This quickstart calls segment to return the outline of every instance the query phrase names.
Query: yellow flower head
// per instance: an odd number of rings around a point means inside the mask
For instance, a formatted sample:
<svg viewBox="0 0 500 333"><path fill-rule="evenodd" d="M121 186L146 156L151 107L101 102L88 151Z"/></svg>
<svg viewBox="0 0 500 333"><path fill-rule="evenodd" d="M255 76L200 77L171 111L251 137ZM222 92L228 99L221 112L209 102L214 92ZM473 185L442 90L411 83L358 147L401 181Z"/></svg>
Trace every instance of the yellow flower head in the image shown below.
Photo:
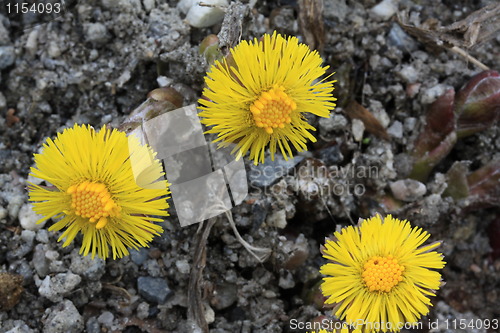
<svg viewBox="0 0 500 333"><path fill-rule="evenodd" d="M389 331L396 332L406 323L416 323L421 316L427 314L431 305L430 298L441 285L441 275L434 269L441 269L445 265L442 254L431 250L439 247L440 241L426 246L421 246L431 235L417 227L412 228L409 222L396 219L389 215L383 219L378 215L362 221L358 227L349 226L334 234L337 240L327 240L322 251L324 258L333 261L322 266L320 272L328 277L323 278L322 291L327 299L324 303L336 305L332 313L349 324L357 327L361 324L363 331Z"/></svg>
<svg viewBox="0 0 500 333"><path fill-rule="evenodd" d="M321 67L322 59L316 51L311 51L307 45L299 43L296 37L285 38L275 32L271 35L265 34L260 42L255 38L253 42L243 41L231 50L231 54L228 58L214 64L205 78L206 86L200 104L202 123L212 127L207 133L217 133L223 147L233 143L237 145L233 151L238 150L237 159L250 151L250 158L256 164L264 162L265 150L269 144L272 160L278 146L285 159L293 156L290 144L298 151L307 150L306 143L308 139L315 142L315 137L308 131L316 129L307 123L303 114L307 112L323 117L328 117L330 112L335 106L332 94L334 81L317 80L326 73L327 67Z"/></svg>
<svg viewBox="0 0 500 333"><path fill-rule="evenodd" d="M93 259L96 253L103 259L109 257L110 246L113 259L128 255L128 248L146 247L155 235L159 235L163 230L160 226L151 222L163 220L154 216L166 216L168 185L165 180L158 180L164 175L161 164L155 157L155 153L147 146L142 146L134 136L128 137L122 132L104 127L97 133L92 127L76 125L58 134L55 140L47 139L41 154L35 154L34 158L36 166L31 169L31 175L44 180L51 186L29 185L29 196L37 213L44 216L39 223L50 218L62 218L48 229L59 231L66 228L57 241L66 238L63 247L69 245L80 231L83 235L83 242L79 254L87 255L91 251Z"/></svg>

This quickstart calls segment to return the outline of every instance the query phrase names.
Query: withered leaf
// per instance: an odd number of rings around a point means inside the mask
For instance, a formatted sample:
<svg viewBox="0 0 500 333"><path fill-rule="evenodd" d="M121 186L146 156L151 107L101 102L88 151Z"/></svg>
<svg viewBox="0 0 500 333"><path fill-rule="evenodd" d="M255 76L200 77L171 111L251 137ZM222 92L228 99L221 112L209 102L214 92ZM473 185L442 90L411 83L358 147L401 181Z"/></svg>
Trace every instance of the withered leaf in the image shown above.
<svg viewBox="0 0 500 333"><path fill-rule="evenodd" d="M495 37L500 30L500 4L491 4L472 13L465 18L450 25L446 26L441 26L437 20L430 20L418 26L415 26L408 23L408 12L402 12L398 17L398 22L404 30L415 37L423 43L430 47L440 47L453 48L451 47L469 48L473 46L487 41Z"/></svg>
<svg viewBox="0 0 500 333"><path fill-rule="evenodd" d="M349 103L345 109L347 115L352 119L358 119L362 121L367 131L372 134L382 139L389 140L389 137L384 127L374 115L367 109L357 102L353 100Z"/></svg>

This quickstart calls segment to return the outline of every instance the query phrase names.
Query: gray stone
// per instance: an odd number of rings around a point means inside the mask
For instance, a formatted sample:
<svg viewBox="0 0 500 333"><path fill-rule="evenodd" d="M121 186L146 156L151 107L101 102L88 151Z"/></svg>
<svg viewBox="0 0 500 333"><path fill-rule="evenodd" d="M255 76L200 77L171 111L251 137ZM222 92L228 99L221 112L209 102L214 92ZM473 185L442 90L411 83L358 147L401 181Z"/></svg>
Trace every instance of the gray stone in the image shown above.
<svg viewBox="0 0 500 333"><path fill-rule="evenodd" d="M399 24L393 23L389 32L388 37L387 35L388 44L396 47L403 52L408 53L414 51L418 49L418 43L411 37L401 28Z"/></svg>
<svg viewBox="0 0 500 333"><path fill-rule="evenodd" d="M400 200L409 202L417 200L423 196L427 192L426 186L422 183L418 181L411 179L406 179L402 180L399 180L395 182L390 183L390 187L393 194L395 198Z"/></svg>
<svg viewBox="0 0 500 333"><path fill-rule="evenodd" d="M296 156L293 158L286 161L282 155L278 153L279 154L275 154L274 161L271 161L270 157L266 155L266 163L257 165L251 164L250 167L250 171L248 174L249 185L251 188L260 187L266 187L271 185L287 174L293 168L305 158L301 156Z"/></svg>
<svg viewBox="0 0 500 333"><path fill-rule="evenodd" d="M390 19L397 11L397 5L394 4L393 0L384 0L379 3L373 7L371 9L371 13L376 17L381 20L386 21Z"/></svg>
<svg viewBox="0 0 500 333"><path fill-rule="evenodd" d="M54 302L60 302L63 298L71 293L77 285L79 285L81 281L81 277L71 272L65 273L60 273L52 277L46 276L42 282L38 290L41 296L45 297L50 300Z"/></svg>
<svg viewBox="0 0 500 333"><path fill-rule="evenodd" d="M98 322L96 317L90 317L87 321L85 325L86 331L88 333L101 333L100 325Z"/></svg>
<svg viewBox="0 0 500 333"><path fill-rule="evenodd" d="M13 322L14 326L12 328L6 331L3 332L7 333L33 333L36 331L32 329L23 321L21 320L16 320Z"/></svg>
<svg viewBox="0 0 500 333"><path fill-rule="evenodd" d="M184 259L182 260L177 260L175 264L178 270L181 274L189 274L190 270L190 265L188 261Z"/></svg>
<svg viewBox="0 0 500 333"><path fill-rule="evenodd" d="M230 307L237 301L238 297L238 288L235 284L227 283L223 283L215 287L215 291L214 296L210 301L211 306L218 310L222 310Z"/></svg>
<svg viewBox="0 0 500 333"><path fill-rule="evenodd" d="M33 256L33 260L32 260L34 268L39 277L43 278L47 276L50 272L49 266L50 262L46 257L45 255L46 247L44 244L37 244L35 247Z"/></svg>
<svg viewBox="0 0 500 333"><path fill-rule="evenodd" d="M97 258L91 259L90 255L85 256L79 255L77 248L71 252L71 263L70 267L71 271L89 280L97 281L101 278L105 271L105 262L101 258Z"/></svg>
<svg viewBox="0 0 500 333"><path fill-rule="evenodd" d="M36 240L41 243L45 243L45 244L49 242L49 234L47 230L45 229L40 229L39 231L38 229L36 236Z"/></svg>
<svg viewBox="0 0 500 333"><path fill-rule="evenodd" d="M357 142L361 141L363 137L363 135L365 128L364 124L361 120L357 119L352 119L352 131L354 139Z"/></svg>
<svg viewBox="0 0 500 333"><path fill-rule="evenodd" d="M99 44L103 44L107 42L111 36L110 35L107 30L106 26L101 23L90 23L84 25L84 29L85 37L87 41Z"/></svg>
<svg viewBox="0 0 500 333"><path fill-rule="evenodd" d="M15 61L16 57L15 50L13 46L0 46L0 70L2 70L12 65Z"/></svg>
<svg viewBox="0 0 500 333"><path fill-rule="evenodd" d="M166 301L173 293L170 289L167 283L164 278L143 277L139 277L137 281L138 289L139 294L145 299L150 302L161 304L165 303Z"/></svg>
<svg viewBox="0 0 500 333"><path fill-rule="evenodd" d="M98 323L99 323L109 328L112 326L114 318L114 315L110 312L108 311L104 311L97 319Z"/></svg>
<svg viewBox="0 0 500 333"><path fill-rule="evenodd" d="M130 258L136 265L141 266L148 258L148 249L146 248L141 248L138 250L132 249L130 252Z"/></svg>
<svg viewBox="0 0 500 333"><path fill-rule="evenodd" d="M294 287L295 287L295 282L293 276L289 271L283 270L282 270L280 275L279 282L278 281L279 287L280 287L284 289L290 289Z"/></svg>
<svg viewBox="0 0 500 333"><path fill-rule="evenodd" d="M78 311L71 301L65 300L51 308L44 325L43 332L46 333L78 333L82 332L84 328L83 319Z"/></svg>
<svg viewBox="0 0 500 333"><path fill-rule="evenodd" d="M403 127L402 123L398 121L394 121L394 123L387 129L387 133L391 136L400 139L403 137Z"/></svg>

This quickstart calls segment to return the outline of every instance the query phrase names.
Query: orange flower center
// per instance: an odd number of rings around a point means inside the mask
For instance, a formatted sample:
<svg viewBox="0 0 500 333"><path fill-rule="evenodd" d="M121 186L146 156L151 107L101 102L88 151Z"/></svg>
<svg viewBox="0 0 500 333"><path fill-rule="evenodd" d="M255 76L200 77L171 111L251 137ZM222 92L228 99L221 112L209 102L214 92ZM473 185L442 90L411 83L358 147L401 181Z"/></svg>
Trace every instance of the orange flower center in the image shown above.
<svg viewBox="0 0 500 333"><path fill-rule="evenodd" d="M297 108L296 104L284 91L284 87L276 85L268 91L263 92L257 100L250 106L250 110L253 116L253 118L257 127L264 128L268 134L272 134L274 128L284 128L285 124L289 124L291 121L290 113Z"/></svg>
<svg viewBox="0 0 500 333"><path fill-rule="evenodd" d="M402 274L405 268L404 266L398 264L397 258L395 260L391 254L387 257L383 257L375 256L368 260L364 265L364 269L362 275L364 282L370 291L377 291L388 292L401 281L403 280Z"/></svg>
<svg viewBox="0 0 500 333"><path fill-rule="evenodd" d="M97 222L96 226L97 230L102 228L108 223L108 217L114 217L118 216L121 210L121 207L117 205L111 197L111 195L104 184L95 182L85 181L79 184L70 186L67 190L67 193L71 195L71 206L74 210L75 214L84 218L88 218L90 223L94 223Z"/></svg>

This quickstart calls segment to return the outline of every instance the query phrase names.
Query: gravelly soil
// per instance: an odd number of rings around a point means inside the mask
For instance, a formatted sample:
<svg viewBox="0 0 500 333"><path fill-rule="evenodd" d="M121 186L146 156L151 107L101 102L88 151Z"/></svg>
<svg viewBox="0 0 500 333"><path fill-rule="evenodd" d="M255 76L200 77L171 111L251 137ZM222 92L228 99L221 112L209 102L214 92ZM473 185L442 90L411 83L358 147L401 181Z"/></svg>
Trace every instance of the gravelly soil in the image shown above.
<svg viewBox="0 0 500 333"><path fill-rule="evenodd" d="M317 283L321 278L318 269L324 262L318 250L327 235L361 217L390 212L430 231L433 239L445 241L441 249L448 263L443 273L446 283L434 299L430 315L423 320L425 332L486 332L482 329L446 329L445 320L500 319L500 260L497 237L500 224L497 208L463 211L452 198L442 196L447 180L443 175L455 161L469 161L473 171L499 156L500 138L497 125L458 142L448 157L435 168L422 194L396 209L381 199L391 192L390 183L408 177L408 153L421 128L427 106L449 88L459 88L480 69L455 53L443 49L436 51L404 32L393 15L382 17L371 10L377 1L324 0L324 36L322 56L336 74L338 106L329 120L310 117L319 142L310 145L310 150L287 163L278 158L269 176L246 161L251 192L245 202L231 211L240 234L249 244L273 250L268 260L260 264L237 239L225 215L217 218L206 243L207 258L201 284L205 317L211 332L295 332L292 321L309 322L331 312L316 305L318 298ZM29 18L0 16L0 271L22 275L24 292L18 294L19 282L13 285L0 278L0 296L19 294L10 310L0 309L0 332L198 332L187 319L188 287L195 249L198 225L181 228L174 212L165 222L165 233L149 247L120 260L92 260L78 256L79 241L63 249L56 241L59 236L33 224L37 217L31 212L25 188L33 153L38 152L44 139L77 122L100 127L105 124L118 127L130 112L144 101L148 92L162 84L176 88L184 97L184 105L195 103L201 92L207 63L198 55L198 45L207 34L220 32L221 24L202 29L190 27L176 6L178 1L98 0L72 2L63 16L34 27ZM243 23L241 39L254 38L272 30L305 38L297 19L303 9L296 1L260 1L252 2ZM493 1L407 1L394 1L399 12L407 10L413 23L435 18L444 26L459 20ZM348 117L344 107L353 99L372 112L388 133L388 141L369 133ZM489 68L498 70L500 39L496 37L467 51ZM312 171L320 165L335 170L352 170L327 179ZM429 329L428 321L441 324Z"/></svg>

